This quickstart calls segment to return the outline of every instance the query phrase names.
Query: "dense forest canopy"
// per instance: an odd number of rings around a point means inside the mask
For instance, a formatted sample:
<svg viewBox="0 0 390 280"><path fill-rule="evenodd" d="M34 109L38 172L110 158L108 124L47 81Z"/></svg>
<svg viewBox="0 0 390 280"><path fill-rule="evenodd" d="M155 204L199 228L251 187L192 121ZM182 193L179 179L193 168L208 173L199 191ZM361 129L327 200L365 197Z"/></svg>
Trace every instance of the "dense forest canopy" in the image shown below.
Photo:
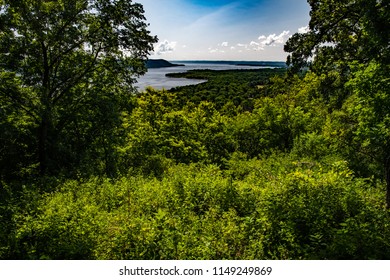
<svg viewBox="0 0 390 280"><path fill-rule="evenodd" d="M145 62L157 39L149 33L142 5L127 0L17 1L0 1L0 259L390 259L390 155L389 2L380 0L358 1L309 0L311 15L308 33L293 34L284 47L289 54L288 69L217 71L203 70L169 75L205 79L206 83L160 91L150 88L138 93L133 87L134 79L145 71Z"/></svg>

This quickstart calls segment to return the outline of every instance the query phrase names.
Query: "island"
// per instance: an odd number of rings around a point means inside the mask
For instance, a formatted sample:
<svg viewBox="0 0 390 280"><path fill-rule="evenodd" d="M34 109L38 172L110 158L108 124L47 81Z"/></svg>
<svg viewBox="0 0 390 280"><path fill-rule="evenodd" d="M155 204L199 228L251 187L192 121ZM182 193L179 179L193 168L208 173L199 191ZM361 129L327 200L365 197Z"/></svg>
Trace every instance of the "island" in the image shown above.
<svg viewBox="0 0 390 280"><path fill-rule="evenodd" d="M174 64L167 61L163 59L150 59L146 61L146 66L148 69L151 68L160 68L171 67L184 66L184 64Z"/></svg>

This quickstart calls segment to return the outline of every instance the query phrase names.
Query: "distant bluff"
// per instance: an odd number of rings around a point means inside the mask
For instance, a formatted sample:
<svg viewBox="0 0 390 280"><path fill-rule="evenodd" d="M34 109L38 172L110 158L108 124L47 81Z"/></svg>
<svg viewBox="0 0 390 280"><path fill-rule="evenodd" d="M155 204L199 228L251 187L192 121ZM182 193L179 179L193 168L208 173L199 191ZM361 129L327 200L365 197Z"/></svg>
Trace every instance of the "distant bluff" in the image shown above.
<svg viewBox="0 0 390 280"><path fill-rule="evenodd" d="M170 67L185 66L182 64L174 64L167 61L163 59L150 59L146 61L146 67L149 68L159 68Z"/></svg>

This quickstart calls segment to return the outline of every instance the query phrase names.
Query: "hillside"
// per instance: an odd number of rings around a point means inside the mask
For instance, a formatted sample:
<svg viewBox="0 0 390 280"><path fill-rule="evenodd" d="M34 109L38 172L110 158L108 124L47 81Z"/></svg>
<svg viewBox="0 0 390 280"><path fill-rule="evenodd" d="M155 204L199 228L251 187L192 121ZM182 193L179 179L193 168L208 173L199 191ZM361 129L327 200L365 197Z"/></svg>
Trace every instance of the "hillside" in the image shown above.
<svg viewBox="0 0 390 280"><path fill-rule="evenodd" d="M165 60L161 59L149 59L146 63L146 65L148 69L153 68L159 68L170 67L185 66L182 64L173 64Z"/></svg>

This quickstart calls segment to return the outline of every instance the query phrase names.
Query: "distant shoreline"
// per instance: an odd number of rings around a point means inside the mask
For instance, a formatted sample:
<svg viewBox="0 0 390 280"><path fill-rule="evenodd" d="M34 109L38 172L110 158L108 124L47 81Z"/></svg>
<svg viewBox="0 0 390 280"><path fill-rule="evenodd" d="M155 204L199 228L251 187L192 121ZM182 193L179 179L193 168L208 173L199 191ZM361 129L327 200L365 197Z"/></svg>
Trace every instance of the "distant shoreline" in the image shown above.
<svg viewBox="0 0 390 280"><path fill-rule="evenodd" d="M163 59L150 59L146 61L146 66L148 69L157 68L175 67L184 66L184 64L178 64L172 63Z"/></svg>
<svg viewBox="0 0 390 280"><path fill-rule="evenodd" d="M264 67L286 68L287 68L287 64L285 62L281 61L231 61L227 60L227 61L220 60L216 61L210 60L173 60L170 62L174 63L187 64L211 64L216 65L214 64L225 65L243 66Z"/></svg>
<svg viewBox="0 0 390 280"><path fill-rule="evenodd" d="M177 67L184 66L190 64L201 64L224 65L242 66L257 67L268 67L283 68L287 68L286 62L280 61L231 61L215 60L217 61L211 60L173 60L169 61L162 59L150 59L146 61L146 67L149 69L158 68Z"/></svg>

